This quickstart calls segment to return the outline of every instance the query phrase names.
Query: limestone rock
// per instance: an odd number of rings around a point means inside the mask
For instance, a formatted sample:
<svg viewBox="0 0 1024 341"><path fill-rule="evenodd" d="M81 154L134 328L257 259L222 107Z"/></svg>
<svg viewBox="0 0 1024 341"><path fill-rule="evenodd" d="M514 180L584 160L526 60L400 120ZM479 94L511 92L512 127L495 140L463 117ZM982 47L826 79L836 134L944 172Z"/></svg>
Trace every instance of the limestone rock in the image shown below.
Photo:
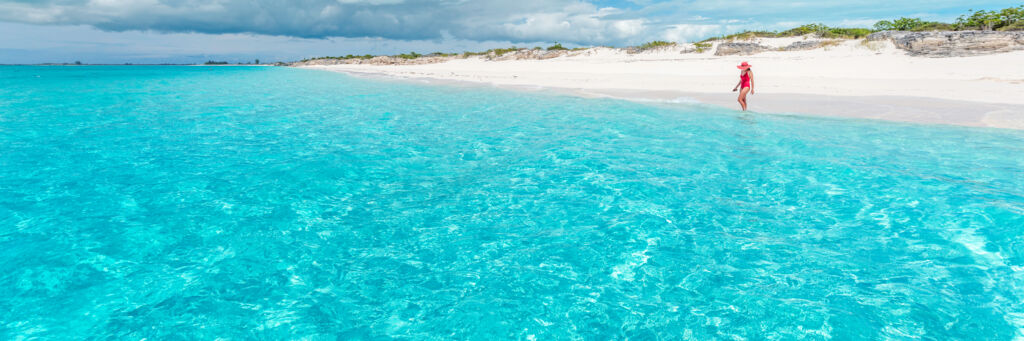
<svg viewBox="0 0 1024 341"><path fill-rule="evenodd" d="M819 48L824 45L824 41L820 40L807 40L805 41L798 41L780 49L780 50L785 51L792 51L811 50Z"/></svg>
<svg viewBox="0 0 1024 341"><path fill-rule="evenodd" d="M737 55L751 55L771 49L769 47L755 43L729 42L719 44L715 53L716 56Z"/></svg>
<svg viewBox="0 0 1024 341"><path fill-rule="evenodd" d="M941 31L919 32L885 31L872 34L867 37L868 41L883 40L891 40L896 47L904 50L912 56L939 57L947 57L970 56L1024 50L1024 32L1018 31Z"/></svg>

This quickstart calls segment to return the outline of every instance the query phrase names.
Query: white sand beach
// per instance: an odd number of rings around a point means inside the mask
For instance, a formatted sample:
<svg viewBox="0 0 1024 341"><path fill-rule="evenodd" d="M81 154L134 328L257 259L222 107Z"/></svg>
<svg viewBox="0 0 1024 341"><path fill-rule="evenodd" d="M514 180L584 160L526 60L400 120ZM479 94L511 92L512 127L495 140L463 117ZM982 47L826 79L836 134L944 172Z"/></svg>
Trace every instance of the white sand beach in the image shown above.
<svg viewBox="0 0 1024 341"><path fill-rule="evenodd" d="M700 53L683 51L693 47L687 44L638 53L628 53L625 49L596 48L575 52L567 56L542 60L489 60L479 57L456 59L441 63L409 65L344 64L302 67L350 73L403 78L474 82L529 89L556 89L586 96L605 96L637 100L696 101L739 109L732 91L738 80L737 64L746 60L752 64L755 77L755 93L749 99L751 111L763 113L785 113L865 118L918 123L1024 129L1024 50L978 56L942 58L911 56L888 41L844 40L835 45L801 51L771 51L748 55L714 56L715 47ZM805 38L760 38L756 42L765 46L782 47Z"/></svg>

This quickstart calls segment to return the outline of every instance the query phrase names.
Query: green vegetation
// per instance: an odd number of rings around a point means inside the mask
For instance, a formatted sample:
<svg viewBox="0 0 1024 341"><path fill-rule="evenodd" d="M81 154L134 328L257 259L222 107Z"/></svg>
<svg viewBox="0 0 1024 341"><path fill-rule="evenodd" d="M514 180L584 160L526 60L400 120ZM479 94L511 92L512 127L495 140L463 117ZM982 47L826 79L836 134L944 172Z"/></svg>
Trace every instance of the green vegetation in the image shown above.
<svg viewBox="0 0 1024 341"><path fill-rule="evenodd" d="M825 32L830 28L822 24L807 24L791 29L778 33L777 37L778 36L783 37L796 36L800 36L810 34L820 34Z"/></svg>
<svg viewBox="0 0 1024 341"><path fill-rule="evenodd" d="M922 25L914 28L912 31L950 31L954 30L954 25L948 23L934 22L926 22Z"/></svg>
<svg viewBox="0 0 1024 341"><path fill-rule="evenodd" d="M998 29L998 30L1003 31L1024 31L1024 21L1018 21L1013 23L1006 26L1004 26Z"/></svg>
<svg viewBox="0 0 1024 341"><path fill-rule="evenodd" d="M462 53L463 57L487 55L493 54L500 57L505 54L518 51L520 49L514 46L513 47L507 48L490 49L482 52L469 52L469 51Z"/></svg>
<svg viewBox="0 0 1024 341"><path fill-rule="evenodd" d="M669 42L657 40L655 41L647 42L637 47L637 49L642 51L656 48L674 46L677 44L674 42Z"/></svg>
<svg viewBox="0 0 1024 341"><path fill-rule="evenodd" d="M694 43L696 50L697 53L702 53L712 47L712 43L710 42L704 41L706 42L700 42Z"/></svg>
<svg viewBox="0 0 1024 341"><path fill-rule="evenodd" d="M1020 30L1024 29L1024 4L1020 6L1007 8L997 11L987 11L983 10L973 11L966 15L962 15L957 19L953 25L955 29L960 30L970 29L985 30Z"/></svg>
<svg viewBox="0 0 1024 341"><path fill-rule="evenodd" d="M502 48L492 49L481 52L466 52L462 53L463 57L475 56L490 55L492 54L498 57L505 55L505 54L517 52L521 50L528 50L525 48L521 48L513 46L508 48ZM545 50L550 51L571 50L566 48L560 44L556 43ZM546 49L540 47L535 47L531 50L537 50L542 51ZM571 51L581 50L587 48L575 48Z"/></svg>
<svg viewBox="0 0 1024 341"><path fill-rule="evenodd" d="M728 36L733 39L741 40L752 40L759 37L769 37L776 36L776 32L760 31L746 31Z"/></svg>
<svg viewBox="0 0 1024 341"><path fill-rule="evenodd" d="M808 24L780 32L766 31L745 31L728 35L713 37L706 39L700 42L708 42L716 40L722 40L737 41L735 40L747 41L759 38L791 37L812 34L816 34L824 38L831 38L835 39L839 38L854 39L863 38L874 31L864 28L848 28L830 27L823 24ZM698 53L702 49L698 46Z"/></svg>
<svg viewBox="0 0 1024 341"><path fill-rule="evenodd" d="M324 59L336 59L341 60L358 59L362 59L364 60L374 58L375 56L369 54L365 55L358 56L349 54L345 56L329 56L309 58L301 60L301 62L306 62L311 60Z"/></svg>
<svg viewBox="0 0 1024 341"><path fill-rule="evenodd" d="M878 31L894 30L899 31L919 31L942 30L948 30L952 28L952 25L944 23L924 21L918 18L909 18L903 17L892 21L885 20L877 22L874 26L874 29Z"/></svg>
<svg viewBox="0 0 1024 341"><path fill-rule="evenodd" d="M210 60L203 64L206 65L225 65L229 64L228 62L224 61L216 61Z"/></svg>
<svg viewBox="0 0 1024 341"><path fill-rule="evenodd" d="M460 54L454 53L434 52L425 56L430 57L450 57L457 56Z"/></svg>
<svg viewBox="0 0 1024 341"><path fill-rule="evenodd" d="M712 37L704 40L701 42L707 42L715 40L740 40L747 41L762 37L766 38L777 37L778 33L774 32L762 31L743 31L741 32L727 35Z"/></svg>
<svg viewBox="0 0 1024 341"><path fill-rule="evenodd" d="M850 28L830 27L820 23L818 24L809 24L778 33L777 37L786 37L799 36L809 34L816 34L824 38L834 38L857 39L864 37L873 32L872 30L864 28Z"/></svg>
<svg viewBox="0 0 1024 341"><path fill-rule="evenodd" d="M850 28L830 27L823 24L808 24L780 32L758 31L745 31L733 34L709 38L697 43L697 51L701 52L705 49L710 48L710 43L703 47L702 43L718 40L752 40L756 38L789 37L815 34L823 38L840 39L857 39L865 37L873 32L890 30L909 31L978 30L997 30L1001 31L1018 30L1024 30L1024 5L994 11L972 11L969 15L960 16L954 24L938 22L926 21L919 18L899 18L891 21L885 20L877 22L872 29L864 28Z"/></svg>
<svg viewBox="0 0 1024 341"><path fill-rule="evenodd" d="M826 32L822 34L822 37L827 38L835 38L858 39L863 38L875 31L864 28L842 28L830 27Z"/></svg>
<svg viewBox="0 0 1024 341"><path fill-rule="evenodd" d="M758 31L745 31L733 34L709 38L697 43L697 51L701 52L711 46L709 42L717 40L752 40L756 38L790 37L814 34L822 38L841 39L857 39L865 37L873 32L890 30L907 31L981 30L997 30L1001 31L1024 30L1024 5L994 11L973 11L969 14L959 17L954 24L938 22L926 21L919 18L908 18L904 17L893 20L885 20L877 22L872 29L864 28L852 28L830 27L823 24L808 24L780 32Z"/></svg>
<svg viewBox="0 0 1024 341"><path fill-rule="evenodd" d="M400 54L395 56L395 57L405 59L415 59L421 57L422 55L415 52L411 52L407 54Z"/></svg>
<svg viewBox="0 0 1024 341"><path fill-rule="evenodd" d="M1024 30L1024 5L1012 7L996 11L977 10L965 15L961 15L953 24L937 22L924 21L918 18L901 18L891 21L886 20L880 21L874 25L874 29L878 31L890 30L905 31L963 30Z"/></svg>
<svg viewBox="0 0 1024 341"><path fill-rule="evenodd" d="M513 47L502 49L492 49L491 52L492 52L497 56L501 56L508 53L515 52L519 50L519 48L513 46Z"/></svg>
<svg viewBox="0 0 1024 341"><path fill-rule="evenodd" d="M547 48L547 51L559 51L568 50L567 48L563 47L560 43L556 43L556 44L551 46Z"/></svg>

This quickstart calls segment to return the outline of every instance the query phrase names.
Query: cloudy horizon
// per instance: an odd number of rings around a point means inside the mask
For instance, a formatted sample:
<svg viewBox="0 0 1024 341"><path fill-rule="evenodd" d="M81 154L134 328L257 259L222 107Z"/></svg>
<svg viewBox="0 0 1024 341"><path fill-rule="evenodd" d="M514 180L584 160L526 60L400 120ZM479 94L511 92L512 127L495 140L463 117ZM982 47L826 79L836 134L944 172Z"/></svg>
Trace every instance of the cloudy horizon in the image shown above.
<svg viewBox="0 0 1024 341"><path fill-rule="evenodd" d="M384 0L301 0L286 4L271 0L49 0L25 2L0 0L0 64L67 62L78 60L87 63L193 63L207 60L246 61L286 61L325 55L451 52L474 51L513 45L523 47L544 46L557 42L572 46L630 46L653 40L690 41L743 30L781 30L809 23L849 27L870 27L875 21L905 16L947 22L972 9L996 9L1017 5L1006 1L978 1L967 4L956 1L857 2L715 1L691 0L686 1L618 0L579 1L573 0L468 1Z"/></svg>

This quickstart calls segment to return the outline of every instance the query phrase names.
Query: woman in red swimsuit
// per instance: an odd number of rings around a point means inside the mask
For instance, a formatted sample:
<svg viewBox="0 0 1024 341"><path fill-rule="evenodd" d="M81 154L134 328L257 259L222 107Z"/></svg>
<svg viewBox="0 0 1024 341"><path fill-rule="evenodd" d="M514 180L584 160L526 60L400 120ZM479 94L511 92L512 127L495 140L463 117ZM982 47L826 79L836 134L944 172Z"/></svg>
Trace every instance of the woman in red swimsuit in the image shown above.
<svg viewBox="0 0 1024 341"><path fill-rule="evenodd" d="M746 62L742 62L741 65L737 66L741 71L739 83L733 88L734 93L739 88L741 88L738 100L742 107L743 111L747 111L747 102L746 98L748 91L750 94L754 94L753 85L753 75L751 69L751 65Z"/></svg>

